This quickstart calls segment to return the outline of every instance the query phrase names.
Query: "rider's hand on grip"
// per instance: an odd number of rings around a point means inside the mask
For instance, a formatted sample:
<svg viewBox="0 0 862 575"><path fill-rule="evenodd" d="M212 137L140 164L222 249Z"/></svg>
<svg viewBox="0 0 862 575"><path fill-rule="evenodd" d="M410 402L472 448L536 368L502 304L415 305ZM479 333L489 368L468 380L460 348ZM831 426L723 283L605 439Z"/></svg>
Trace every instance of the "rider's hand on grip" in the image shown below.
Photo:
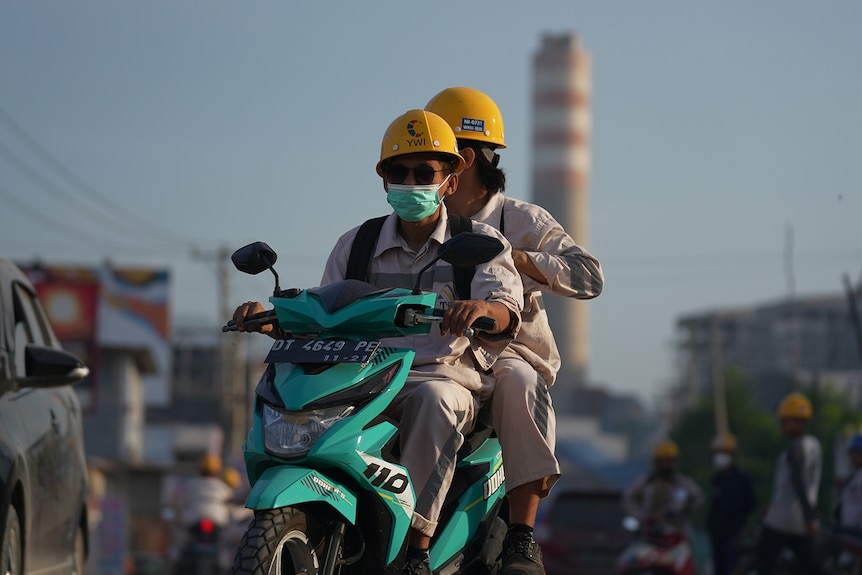
<svg viewBox="0 0 862 575"><path fill-rule="evenodd" d="M225 327L232 331L249 332L255 332L269 334L273 332L275 328L272 322L275 312L267 311L260 302L255 302L249 301L237 307L233 315L233 319Z"/></svg>

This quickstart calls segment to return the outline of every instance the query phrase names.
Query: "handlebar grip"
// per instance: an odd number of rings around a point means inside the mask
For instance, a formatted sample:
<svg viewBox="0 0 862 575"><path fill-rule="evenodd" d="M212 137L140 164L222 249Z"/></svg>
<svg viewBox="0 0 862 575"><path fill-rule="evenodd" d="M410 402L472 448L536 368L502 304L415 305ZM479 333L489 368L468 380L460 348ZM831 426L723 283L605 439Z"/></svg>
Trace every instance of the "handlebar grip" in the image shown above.
<svg viewBox="0 0 862 575"><path fill-rule="evenodd" d="M472 323L471 328L480 331L492 331L496 329L496 319L489 317L480 317ZM445 315L445 311L439 308L434 308L431 313L433 316L441 317Z"/></svg>
<svg viewBox="0 0 862 575"><path fill-rule="evenodd" d="M488 317L482 317L473 322L471 327L477 330L484 331L492 331L496 329L496 322L494 318Z"/></svg>
<svg viewBox="0 0 862 575"><path fill-rule="evenodd" d="M274 323L277 317L275 310L270 310L248 317L244 322L246 326L258 326L270 323ZM238 331L236 323L231 318L222 328L222 332Z"/></svg>

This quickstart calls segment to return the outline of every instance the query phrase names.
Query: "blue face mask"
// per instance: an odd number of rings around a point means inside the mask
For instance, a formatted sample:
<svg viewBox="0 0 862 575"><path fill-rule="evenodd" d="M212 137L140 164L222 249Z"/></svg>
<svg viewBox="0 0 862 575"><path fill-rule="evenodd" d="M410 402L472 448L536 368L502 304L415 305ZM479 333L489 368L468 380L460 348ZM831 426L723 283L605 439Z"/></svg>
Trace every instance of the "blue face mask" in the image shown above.
<svg viewBox="0 0 862 575"><path fill-rule="evenodd" d="M451 174L440 184L422 185L404 185L388 184L387 200L399 217L405 221L414 222L419 221L435 213L441 202L439 190L446 182Z"/></svg>

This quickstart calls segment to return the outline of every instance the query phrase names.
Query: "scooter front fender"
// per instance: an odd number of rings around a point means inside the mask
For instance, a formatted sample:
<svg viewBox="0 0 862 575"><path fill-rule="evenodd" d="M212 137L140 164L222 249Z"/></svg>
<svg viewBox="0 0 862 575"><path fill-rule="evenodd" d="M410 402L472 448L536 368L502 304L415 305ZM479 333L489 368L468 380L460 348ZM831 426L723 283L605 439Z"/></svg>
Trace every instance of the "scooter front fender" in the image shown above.
<svg viewBox="0 0 862 575"><path fill-rule="evenodd" d="M258 479L252 488L245 506L255 510L273 509L315 501L327 503L342 515L350 524L355 524L357 499L352 492L316 470L288 465L282 465L268 468Z"/></svg>

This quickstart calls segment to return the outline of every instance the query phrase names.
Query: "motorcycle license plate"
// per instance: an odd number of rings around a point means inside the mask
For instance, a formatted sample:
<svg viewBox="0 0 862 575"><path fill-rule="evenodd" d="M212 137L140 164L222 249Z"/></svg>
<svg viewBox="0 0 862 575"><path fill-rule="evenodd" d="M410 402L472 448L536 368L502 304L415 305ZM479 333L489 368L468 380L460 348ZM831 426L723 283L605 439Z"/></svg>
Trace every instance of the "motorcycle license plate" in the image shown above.
<svg viewBox="0 0 862 575"><path fill-rule="evenodd" d="M265 360L268 363L360 363L364 364L370 361L376 353L380 345L380 341L364 340L351 340L334 338L332 339L279 339L274 342Z"/></svg>

